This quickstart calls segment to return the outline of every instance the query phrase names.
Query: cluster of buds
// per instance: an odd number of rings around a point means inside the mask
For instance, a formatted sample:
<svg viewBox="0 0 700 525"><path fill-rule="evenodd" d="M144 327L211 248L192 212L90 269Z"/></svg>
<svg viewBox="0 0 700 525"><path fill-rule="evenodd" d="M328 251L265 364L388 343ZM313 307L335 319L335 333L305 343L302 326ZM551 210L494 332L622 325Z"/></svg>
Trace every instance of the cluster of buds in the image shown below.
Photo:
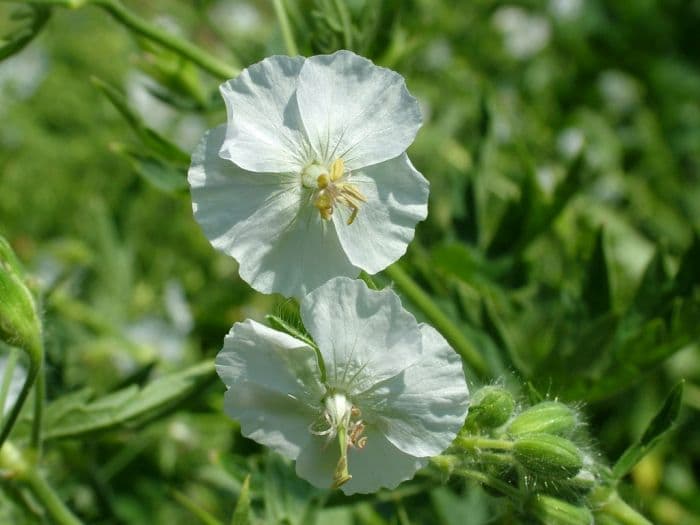
<svg viewBox="0 0 700 525"><path fill-rule="evenodd" d="M454 447L460 450L461 464L476 463L494 482L492 486L497 488L507 484L522 499L520 508L539 523L593 524L593 513L582 501L599 480L596 473L598 469L592 456L586 452L585 437L580 416L575 409L558 401L548 400L521 409L511 393L504 387L491 385L474 392L468 417ZM455 465L449 465L455 471Z"/></svg>

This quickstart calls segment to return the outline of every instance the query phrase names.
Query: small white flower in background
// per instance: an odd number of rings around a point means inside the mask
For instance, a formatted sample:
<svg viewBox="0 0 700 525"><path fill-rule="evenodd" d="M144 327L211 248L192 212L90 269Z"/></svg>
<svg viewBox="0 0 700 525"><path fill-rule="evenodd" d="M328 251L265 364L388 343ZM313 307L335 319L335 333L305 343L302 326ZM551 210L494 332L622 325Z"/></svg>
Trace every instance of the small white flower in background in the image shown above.
<svg viewBox="0 0 700 525"><path fill-rule="evenodd" d="M462 426L468 409L468 391L460 358L437 331L428 325L418 323L412 315L403 309L397 295L390 290L372 291L362 281L339 277L331 280L308 295L301 302L302 321L318 346L318 353L305 342L250 320L234 325L216 359L217 372L227 387L224 410L239 422L244 435L296 461L296 473L320 488L339 487L347 494L373 492L383 487L392 488L412 477L428 460L448 447Z"/></svg>
<svg viewBox="0 0 700 525"><path fill-rule="evenodd" d="M428 183L413 166L405 153L422 122L417 101L409 94L402 77L346 50L308 58L273 56L245 69L238 77L220 86L228 111L228 123L207 132L193 155L189 175L195 216L214 247L236 258L241 277L259 291L300 297L335 276L357 277L362 269L372 274L382 270L402 256L414 235L415 225L427 216Z"/></svg>

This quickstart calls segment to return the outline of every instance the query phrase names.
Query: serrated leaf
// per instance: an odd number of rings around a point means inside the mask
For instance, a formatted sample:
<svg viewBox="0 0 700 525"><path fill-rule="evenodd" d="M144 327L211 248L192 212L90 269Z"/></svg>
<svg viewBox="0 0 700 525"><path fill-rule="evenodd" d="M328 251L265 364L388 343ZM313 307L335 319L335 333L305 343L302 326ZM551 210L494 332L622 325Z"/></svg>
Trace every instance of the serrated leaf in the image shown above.
<svg viewBox="0 0 700 525"><path fill-rule="evenodd" d="M605 314L610 310L612 301L609 277L609 273L604 240L604 231L601 227L597 233L593 251L589 260L581 291L581 296L591 317L596 317Z"/></svg>
<svg viewBox="0 0 700 525"><path fill-rule="evenodd" d="M250 474L245 479L242 486L237 503L232 516L231 525L250 525L251 521L251 511L250 488Z"/></svg>
<svg viewBox="0 0 700 525"><path fill-rule="evenodd" d="M24 49L41 31L50 18L51 10L44 6L25 6L31 11L23 11L17 12L11 17L15 20L26 20L25 24L0 40L0 61L8 58Z"/></svg>
<svg viewBox="0 0 700 525"><path fill-rule="evenodd" d="M681 405L683 390L683 382L680 382L672 389L658 413L654 417L638 442L629 447L618 460L613 468L613 474L616 479L624 477L659 441L673 426L678 416Z"/></svg>

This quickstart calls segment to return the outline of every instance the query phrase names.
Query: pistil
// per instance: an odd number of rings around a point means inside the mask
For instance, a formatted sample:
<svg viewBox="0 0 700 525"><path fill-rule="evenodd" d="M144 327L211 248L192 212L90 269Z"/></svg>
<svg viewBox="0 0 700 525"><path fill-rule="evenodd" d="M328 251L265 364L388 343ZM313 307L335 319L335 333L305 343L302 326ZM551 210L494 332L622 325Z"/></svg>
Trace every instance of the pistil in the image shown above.
<svg viewBox="0 0 700 525"><path fill-rule="evenodd" d="M329 441L337 439L340 455L333 476L332 488L339 488L353 477L349 472L348 459L348 450L350 446L359 449L364 448L367 438L362 436L365 426L360 418L361 414L360 410L351 403L343 393L334 393L325 398L322 419L311 425L309 429L313 434L327 436Z"/></svg>

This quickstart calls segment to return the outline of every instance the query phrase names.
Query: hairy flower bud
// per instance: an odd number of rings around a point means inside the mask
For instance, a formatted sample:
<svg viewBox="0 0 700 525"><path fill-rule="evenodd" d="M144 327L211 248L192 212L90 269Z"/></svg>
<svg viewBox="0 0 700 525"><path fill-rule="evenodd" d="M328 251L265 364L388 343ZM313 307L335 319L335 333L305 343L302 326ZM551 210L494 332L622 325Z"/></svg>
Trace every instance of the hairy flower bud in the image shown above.
<svg viewBox="0 0 700 525"><path fill-rule="evenodd" d="M517 439L514 444L513 451L515 459L527 470L539 476L555 479L566 479L575 476L583 466L583 455L571 441L551 434L540 433L538 434L528 434Z"/></svg>
<svg viewBox="0 0 700 525"><path fill-rule="evenodd" d="M569 407L562 403L554 401L545 401L534 406L524 411L512 420L508 426L507 432L513 436L517 436L532 433L544 433L565 436L570 435L575 428L577 421L576 413Z"/></svg>
<svg viewBox="0 0 700 525"><path fill-rule="evenodd" d="M544 525L554 524L561 525L592 525L594 521L592 513L588 508L574 505L565 501L549 496L538 494L530 502L528 508L531 516L535 517L538 521Z"/></svg>
<svg viewBox="0 0 700 525"><path fill-rule="evenodd" d="M467 427L486 428L493 428L501 426L510 418L515 406L515 400L508 390L504 388L496 386L487 386L478 390L473 396L467 421Z"/></svg>
<svg viewBox="0 0 700 525"><path fill-rule="evenodd" d="M0 339L10 345L26 349L37 349L40 345L40 339L41 329L38 315L33 297L25 283L23 271L20 264L7 241L0 236Z"/></svg>

